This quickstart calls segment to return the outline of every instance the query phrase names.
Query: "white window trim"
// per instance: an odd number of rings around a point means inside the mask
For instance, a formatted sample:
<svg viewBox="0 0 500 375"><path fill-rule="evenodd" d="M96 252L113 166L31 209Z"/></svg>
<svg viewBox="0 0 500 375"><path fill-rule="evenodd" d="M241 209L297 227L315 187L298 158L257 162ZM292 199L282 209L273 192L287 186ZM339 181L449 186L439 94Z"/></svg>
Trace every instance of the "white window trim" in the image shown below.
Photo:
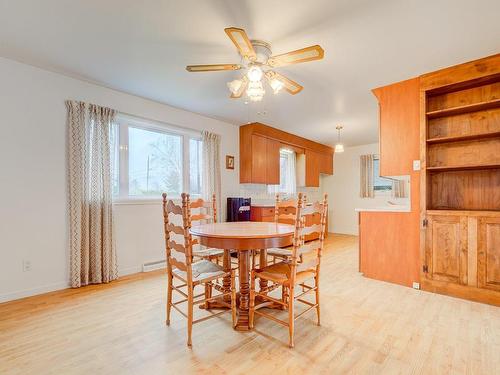
<svg viewBox="0 0 500 375"><path fill-rule="evenodd" d="M181 151L183 156L182 167L183 177L181 191L189 191L189 173L190 167L189 156L189 145L190 139L195 139L201 141L202 137L200 132L191 129L185 128L162 122L145 119L121 113L117 113L114 122L118 127L119 166L119 195L113 197L113 204L121 205L124 204L161 204L160 199L150 196L129 196L129 186L128 175L129 171L128 142L128 126L146 130L152 130L161 133L172 135L181 136L182 140ZM169 196L176 201L181 198L180 196ZM197 193L192 196L198 197Z"/></svg>
<svg viewBox="0 0 500 375"><path fill-rule="evenodd" d="M287 196L292 196L296 194L296 183L295 186L295 191L292 191L291 186L291 181L288 181L288 185L286 189L282 191L280 188L281 184L273 185L267 185L267 194L271 196L275 196L277 193L286 195ZM281 160L282 153L286 154L287 158L290 158L291 154L295 153L294 152L290 150L282 148L281 150L280 148L280 158ZM296 173L296 164L295 166L295 170L292 171L292 176L289 177L291 178L297 178ZM280 178L281 180L281 176L280 174Z"/></svg>

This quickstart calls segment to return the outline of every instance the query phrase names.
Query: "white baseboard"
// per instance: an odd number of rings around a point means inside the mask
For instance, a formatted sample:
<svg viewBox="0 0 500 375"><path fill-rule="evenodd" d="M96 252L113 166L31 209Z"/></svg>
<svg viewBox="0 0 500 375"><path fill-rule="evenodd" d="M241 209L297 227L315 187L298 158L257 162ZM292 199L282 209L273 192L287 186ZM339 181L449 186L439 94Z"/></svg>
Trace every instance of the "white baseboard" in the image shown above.
<svg viewBox="0 0 500 375"><path fill-rule="evenodd" d="M15 291L3 294L0 294L0 303L2 303L19 299L33 296L46 293L65 289L70 288L69 282L61 282L24 290ZM122 268L119 269L119 276L123 276L143 272L143 265L137 265L137 266Z"/></svg>
<svg viewBox="0 0 500 375"><path fill-rule="evenodd" d="M122 268L119 267L118 273L119 275L119 277L136 273L138 273L142 272L142 265L138 265L130 267Z"/></svg>
<svg viewBox="0 0 500 375"><path fill-rule="evenodd" d="M34 288L17 291L12 292L0 295L0 303L6 302L37 295L55 291L69 288L70 287L68 282L59 282L61 283L56 283Z"/></svg>

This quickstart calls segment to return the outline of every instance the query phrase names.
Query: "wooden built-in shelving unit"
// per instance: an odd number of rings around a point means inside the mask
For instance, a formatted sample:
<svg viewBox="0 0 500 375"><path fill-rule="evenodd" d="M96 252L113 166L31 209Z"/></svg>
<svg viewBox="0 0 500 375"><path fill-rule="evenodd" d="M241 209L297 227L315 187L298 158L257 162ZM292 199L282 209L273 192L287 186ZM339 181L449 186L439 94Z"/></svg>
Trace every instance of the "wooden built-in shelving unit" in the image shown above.
<svg viewBox="0 0 500 375"><path fill-rule="evenodd" d="M421 208L424 231L422 247L422 285L423 289L500 305L500 54L428 74L421 76L421 155L424 168L421 177Z"/></svg>
<svg viewBox="0 0 500 375"><path fill-rule="evenodd" d="M450 85L445 91L441 87L436 95L431 89L426 94L426 169L428 173L427 180L427 209L431 210L436 208L458 210L465 209L500 210L500 195L494 192L500 188L500 77L493 77L492 81L471 82L469 86L462 83L458 86ZM470 203L477 201L476 196L490 195L491 199L483 200L478 206ZM448 197L444 201L442 197Z"/></svg>

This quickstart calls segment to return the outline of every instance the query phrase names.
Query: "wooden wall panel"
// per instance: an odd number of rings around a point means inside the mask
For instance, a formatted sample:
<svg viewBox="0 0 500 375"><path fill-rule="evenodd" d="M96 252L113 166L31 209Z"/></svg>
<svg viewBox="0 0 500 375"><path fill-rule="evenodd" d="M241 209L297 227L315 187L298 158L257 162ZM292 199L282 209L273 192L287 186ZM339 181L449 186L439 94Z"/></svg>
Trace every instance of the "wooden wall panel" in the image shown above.
<svg viewBox="0 0 500 375"><path fill-rule="evenodd" d="M419 117L420 102L419 101L419 78L416 78L372 90L379 102L380 108L380 174L383 176L395 176L408 174L408 171L412 169L413 160L419 159L419 136L420 132Z"/></svg>

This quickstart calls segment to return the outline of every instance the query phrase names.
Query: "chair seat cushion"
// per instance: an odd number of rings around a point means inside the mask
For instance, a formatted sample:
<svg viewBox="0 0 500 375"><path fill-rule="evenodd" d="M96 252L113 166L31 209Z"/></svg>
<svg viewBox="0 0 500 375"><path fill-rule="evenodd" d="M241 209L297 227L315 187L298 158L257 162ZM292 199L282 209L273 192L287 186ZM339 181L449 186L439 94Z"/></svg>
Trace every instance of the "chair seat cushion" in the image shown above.
<svg viewBox="0 0 500 375"><path fill-rule="evenodd" d="M285 257L291 257L292 253L292 249L291 247L289 248L271 248L267 250L267 254L270 256Z"/></svg>
<svg viewBox="0 0 500 375"><path fill-rule="evenodd" d="M207 260L201 260L197 262L191 264L192 269L192 273L193 281L198 281L224 275L225 273L223 267L212 262ZM173 269L172 272L182 279L187 281L187 272L177 269Z"/></svg>
<svg viewBox="0 0 500 375"><path fill-rule="evenodd" d="M283 262L279 262L265 267L260 269L256 269L257 275L260 278L275 282L281 284L288 285L290 284L291 270L291 265L287 263ZM311 269L302 271L296 273L295 283L301 283L305 280L314 277L316 273L314 269Z"/></svg>
<svg viewBox="0 0 500 375"><path fill-rule="evenodd" d="M221 256L225 253L223 249L209 248L201 248L203 249L199 249L193 250L193 255L197 257L216 257Z"/></svg>

